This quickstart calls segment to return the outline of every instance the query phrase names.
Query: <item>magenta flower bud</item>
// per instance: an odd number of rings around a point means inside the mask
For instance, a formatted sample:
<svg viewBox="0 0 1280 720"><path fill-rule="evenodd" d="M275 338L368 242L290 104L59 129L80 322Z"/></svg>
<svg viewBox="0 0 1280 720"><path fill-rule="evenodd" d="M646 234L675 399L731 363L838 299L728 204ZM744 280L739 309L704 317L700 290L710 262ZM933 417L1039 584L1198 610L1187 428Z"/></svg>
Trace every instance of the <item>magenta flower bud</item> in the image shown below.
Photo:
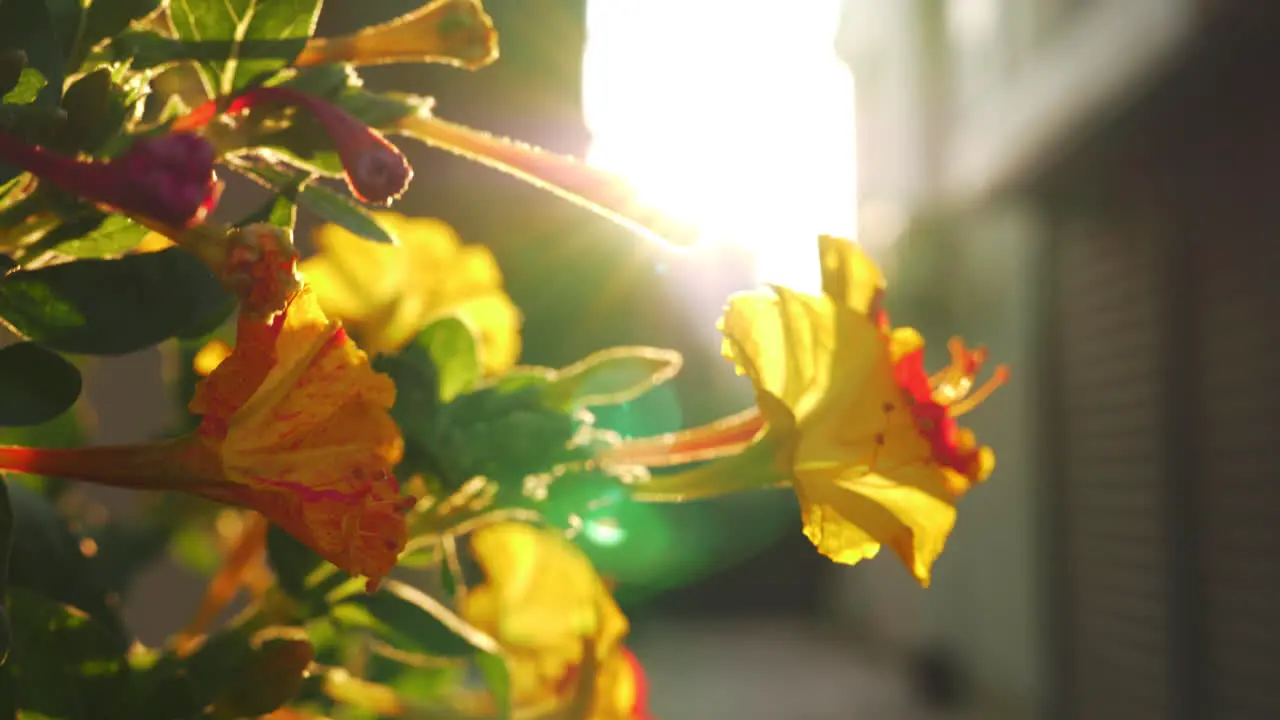
<svg viewBox="0 0 1280 720"><path fill-rule="evenodd" d="M216 203L221 188L214 171L214 152L209 143L197 135L178 133L140 138L120 156L110 160L85 160L59 155L38 146L29 145L10 135L0 132L0 159L25 170L39 178L106 209L127 215L152 229L172 237L183 230L201 222Z"/></svg>
<svg viewBox="0 0 1280 720"><path fill-rule="evenodd" d="M348 186L354 196L367 203L385 206L402 194L413 176L412 169L402 152L381 134L338 106L323 99L288 87L273 86L251 88L229 102L223 112L230 116L270 103L298 107L311 113L321 124L331 139L343 165ZM174 129L192 131L204 127L218 115L217 101L209 101L175 123Z"/></svg>

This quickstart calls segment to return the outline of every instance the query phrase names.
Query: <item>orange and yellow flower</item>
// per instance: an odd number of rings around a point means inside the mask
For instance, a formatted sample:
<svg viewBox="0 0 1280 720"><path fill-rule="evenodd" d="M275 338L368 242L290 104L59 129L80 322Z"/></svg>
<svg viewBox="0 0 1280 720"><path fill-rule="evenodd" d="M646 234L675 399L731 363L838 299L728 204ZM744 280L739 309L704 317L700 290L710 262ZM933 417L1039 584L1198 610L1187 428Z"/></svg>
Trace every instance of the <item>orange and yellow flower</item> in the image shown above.
<svg viewBox="0 0 1280 720"><path fill-rule="evenodd" d="M885 284L879 268L854 243L826 236L819 242L823 284L822 296L812 296L781 287L735 295L729 301L720 324L724 337L723 353L754 385L758 409L704 427L623 444L605 454L604 461L660 465L720 458L717 462L683 473L658 477L636 490L638 499L683 500L784 482L794 487L801 509L805 533L823 555L847 565L875 556L883 545L892 549L923 586L928 586L932 567L955 523L957 500L992 471L995 455L955 419L976 406L1008 378L1003 366L988 383L976 389L973 383L987 356L985 349L969 350L960 339L951 340L952 363L939 374L927 375L923 363L924 340L914 328L892 328L881 305Z"/></svg>
<svg viewBox="0 0 1280 720"><path fill-rule="evenodd" d="M519 523L499 523L479 529L471 537L472 552L487 577L484 583L470 590L459 604L463 618L499 641L508 657L513 706L535 715L564 704L576 695L582 667L595 666L592 719L605 720L638 717L621 713L643 705L643 677L634 671L633 660L621 645L629 624L586 556L558 533Z"/></svg>
<svg viewBox="0 0 1280 720"><path fill-rule="evenodd" d="M480 358L487 374L494 375L511 368L519 357L521 314L502 287L503 276L491 251L482 245L463 245L454 230L442 221L429 218L412 218L390 212L379 212L374 217L400 244L391 245L365 240L334 224L321 227L314 238L319 253L300 265L326 313L342 321L369 353L394 352L413 339L429 322L446 314L458 314L476 330L480 341Z"/></svg>
<svg viewBox="0 0 1280 720"><path fill-rule="evenodd" d="M398 429L388 413L396 395L391 379L372 370L366 355L351 342L343 329L324 315L312 292L304 286L283 311L264 323L248 316L240 320L235 348L198 387L190 411L203 416L196 436L217 455L223 481L205 489L205 496L256 510L344 570L376 580L390 572L406 540L404 513L407 503L390 471L402 455L403 443Z"/></svg>
<svg viewBox="0 0 1280 720"><path fill-rule="evenodd" d="M264 267L239 267L234 252L227 277L233 281L240 271L263 281L245 284L235 346L199 385L188 407L202 419L194 434L169 441L132 446L44 449L0 446L0 468L132 488L181 491L257 511L339 567L375 584L392 569L407 539L405 513L413 501L402 497L391 470L403 455L403 440L389 413L397 392L390 378L373 370L365 353L350 340L341 326L325 316L313 292L303 285L277 302L277 290L288 286L281 278L293 276L291 261L272 251L241 257ZM276 265L283 261L290 266L283 276Z"/></svg>

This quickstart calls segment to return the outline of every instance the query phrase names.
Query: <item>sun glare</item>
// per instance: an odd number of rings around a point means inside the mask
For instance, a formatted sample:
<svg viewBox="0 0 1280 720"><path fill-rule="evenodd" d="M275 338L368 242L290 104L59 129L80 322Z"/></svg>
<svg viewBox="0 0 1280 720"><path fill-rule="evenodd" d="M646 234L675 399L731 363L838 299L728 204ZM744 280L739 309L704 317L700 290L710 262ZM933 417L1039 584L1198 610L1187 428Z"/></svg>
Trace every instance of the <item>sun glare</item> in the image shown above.
<svg viewBox="0 0 1280 720"><path fill-rule="evenodd" d="M705 240L733 243L748 249L755 258L757 279L809 290L817 288L819 271L813 253L817 234L854 235L857 215L853 81L834 44L840 16L840 0L805 0L803 12L783 11L784 3L757 0L594 0L589 3L583 84L585 119L593 137L588 162L630 179L645 202L698 226Z"/></svg>

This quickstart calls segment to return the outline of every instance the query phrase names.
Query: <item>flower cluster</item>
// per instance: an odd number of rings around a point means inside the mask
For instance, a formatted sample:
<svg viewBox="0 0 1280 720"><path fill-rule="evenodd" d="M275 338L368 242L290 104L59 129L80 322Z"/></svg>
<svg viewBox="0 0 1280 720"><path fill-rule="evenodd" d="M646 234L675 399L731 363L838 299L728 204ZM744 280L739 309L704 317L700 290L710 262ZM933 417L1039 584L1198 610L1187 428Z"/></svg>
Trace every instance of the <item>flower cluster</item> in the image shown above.
<svg viewBox="0 0 1280 720"><path fill-rule="evenodd" d="M9 394L36 400L0 405L0 424L31 430L0 447L2 510L0 578L16 627L48 627L52 645L74 656L90 643L56 636L92 623L120 642L99 656L73 657L51 674L93 686L95 702L129 716L323 718L350 704L363 716L620 720L652 719L644 670L626 643L630 626L606 580L577 542L616 506L690 501L777 487L794 489L806 537L836 563L855 564L888 547L925 587L956 523L958 501L994 469L994 453L958 421L1009 378L1004 365L979 384L988 353L952 339L949 365L930 375L920 332L890 323L881 269L855 242L818 237L821 294L772 287L730 296L719 325L725 360L754 387L753 406L702 426L627 439L598 424L594 409L630 403L677 374L683 361L676 351L645 347L609 347L561 369L520 364L523 318L491 249L464 241L445 220L391 211L415 175L391 137L418 140L514 176L651 238L682 245L688 234L637 202L626 182L572 159L436 117L428 99L364 89L357 66L429 61L475 70L497 59L497 31L478 0L435 0L395 20L336 38L311 38L321 2L262 3L234 23L215 19L232 5L191 1L121 12L120 33L103 35L97 4L50 37L70 38L55 65L19 70L2 105L0 215L9 262L0 283L0 319L24 341L0 351ZM46 434L60 422L74 426L81 371L62 356L110 355L162 345L187 423L164 438L130 445L89 445ZM145 648L125 636L116 608L133 575L164 550L213 577L193 620L163 648ZM88 520L17 543L8 536L58 519L67 481L146 491L145 518L94 530ZM23 679L14 707L33 716L73 717L36 679L52 656L22 632L5 667ZM239 221L223 217L220 174L238 174L270 188L267 204ZM38 77L58 92L67 126L44 128L18 122L42 113ZM293 236L298 209L323 217L304 260ZM32 566L65 562L70 569L53 582ZM227 623L223 612L245 590L249 608ZM159 77L199 79L193 89ZM349 199L323 181L344 180ZM122 688L109 696L105 674Z"/></svg>

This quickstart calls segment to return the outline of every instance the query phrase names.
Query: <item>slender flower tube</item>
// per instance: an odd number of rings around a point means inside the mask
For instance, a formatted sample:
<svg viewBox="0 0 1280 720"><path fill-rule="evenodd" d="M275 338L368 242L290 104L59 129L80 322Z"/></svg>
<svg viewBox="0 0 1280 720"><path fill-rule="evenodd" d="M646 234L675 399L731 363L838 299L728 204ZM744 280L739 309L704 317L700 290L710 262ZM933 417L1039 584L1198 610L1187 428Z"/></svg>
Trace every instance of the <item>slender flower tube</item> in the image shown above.
<svg viewBox="0 0 1280 720"><path fill-rule="evenodd" d="M121 155L111 160L84 160L58 155L38 146L29 145L11 135L0 132L0 159L29 172L41 179L112 211L127 215L159 233L172 237L201 222L216 204L221 188L214 171L214 151L207 141L197 135L180 132L140 138Z"/></svg>
<svg viewBox="0 0 1280 720"><path fill-rule="evenodd" d="M621 177L590 166L577 159L435 117L426 109L396 121L396 132L511 175L609 219L652 241L682 247L692 246L697 240L697 229L679 223L639 201L633 186Z"/></svg>
<svg viewBox="0 0 1280 720"><path fill-rule="evenodd" d="M390 471L403 455L403 441L388 412L396 395L391 379L372 370L366 355L349 340L342 328L325 317L311 291L303 286L281 311L266 317L256 312L241 312L235 349L198 387L189 407L202 418L196 432L178 439L143 445L48 450L0 446L0 468L128 488L186 492L235 506L256 510L343 570L367 577L372 587L391 570L406 540L405 512L415 501L402 496Z"/></svg>
<svg viewBox="0 0 1280 720"><path fill-rule="evenodd" d="M498 57L497 35L491 20L478 0L435 0L390 22L365 28L356 33L334 38L312 38L293 63L297 67L346 62L359 65L384 64L402 62L436 62L474 70L488 65Z"/></svg>
<svg viewBox="0 0 1280 720"><path fill-rule="evenodd" d="M193 132L205 126L221 113L230 116L269 104L298 107L312 114L321 124L331 139L344 167L347 184L355 197L372 204L387 205L403 193L413 176L412 169L402 152L382 135L336 105L316 96L287 87L276 86L260 87L252 88L233 98L222 108L221 101L211 100L197 107L173 125L175 131Z"/></svg>
<svg viewBox="0 0 1280 720"><path fill-rule="evenodd" d="M712 459L701 467L656 477L636 489L637 500L678 501L785 483L794 487L801 509L805 533L822 554L847 565L875 556L883 544L893 549L923 586L929 583L931 568L954 525L957 501L974 485L986 479L994 467L994 452L978 443L973 432L958 425L957 418L976 407L1009 378L1002 365L983 386L974 382L988 356L984 349L969 349L958 338L950 341L951 365L929 376L923 366L924 339L913 328L892 328L882 306L884 282L878 268L853 243L824 236L819 243L823 277L823 296L811 296L780 288L731 297L721 322L725 357L750 379L756 391L757 409L712 425L667 436L625 442L601 455L601 461L659 466ZM747 443L740 442L753 428L757 432Z"/></svg>

